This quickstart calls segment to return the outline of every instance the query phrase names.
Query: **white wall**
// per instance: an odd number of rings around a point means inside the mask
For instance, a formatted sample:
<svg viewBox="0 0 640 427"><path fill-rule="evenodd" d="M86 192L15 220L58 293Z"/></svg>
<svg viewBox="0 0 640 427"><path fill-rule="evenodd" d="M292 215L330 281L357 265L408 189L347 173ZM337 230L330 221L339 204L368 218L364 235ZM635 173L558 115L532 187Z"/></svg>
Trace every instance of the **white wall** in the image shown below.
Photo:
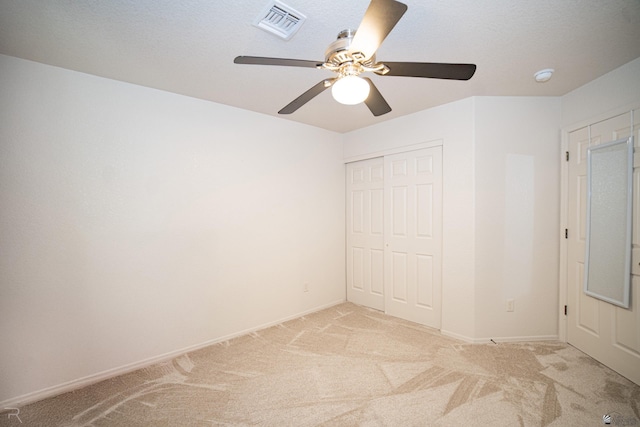
<svg viewBox="0 0 640 427"><path fill-rule="evenodd" d="M640 99L640 57L569 93L562 97L562 127L567 129L573 126L580 125L585 126L587 121L609 117L609 113L619 114L621 108L636 108Z"/></svg>
<svg viewBox="0 0 640 427"><path fill-rule="evenodd" d="M469 340L538 337L556 334L557 251L559 172L558 159L559 125L566 127L640 101L640 58L559 99L486 97L462 100L342 135L216 104L64 70L0 55L0 364L0 400L2 404L46 395L84 378L90 380L168 355L344 300L344 160L437 140L443 144L444 162L443 333ZM504 312L507 298L515 298L515 312ZM305 280L312 284L309 294L301 291Z"/></svg>
<svg viewBox="0 0 640 427"><path fill-rule="evenodd" d="M474 336L475 326L474 229L474 170L473 99L470 98L381 123L373 126L345 134L345 160L373 153L377 154L402 147L409 147L416 144L432 142L443 143L443 262L442 333L466 339Z"/></svg>
<svg viewBox="0 0 640 427"><path fill-rule="evenodd" d="M560 174L560 117L561 103L559 97L480 97L475 99L476 205L476 269L476 323L475 340L480 341L491 339L553 339L557 337L558 325L559 214ZM514 312L506 312L507 299L514 299Z"/></svg>
<svg viewBox="0 0 640 427"><path fill-rule="evenodd" d="M549 339L557 337L558 257L560 166L560 97L475 97L449 104L345 134L345 159L358 158L370 153L379 153L428 141L442 140L444 156L443 183L443 305L442 333L473 342L481 342L490 340ZM506 299L515 299L515 311L506 313Z"/></svg>
<svg viewBox="0 0 640 427"><path fill-rule="evenodd" d="M569 93L562 97L562 113L563 149L568 151L568 132L640 107L640 57ZM566 267L567 245L563 241L561 246L560 301L560 306L567 304L567 276ZM567 225L567 202L568 170L565 166L562 171L564 190L562 218L563 226ZM561 338L566 340L566 317L562 316L560 323L559 334Z"/></svg>
<svg viewBox="0 0 640 427"><path fill-rule="evenodd" d="M61 390L82 378L93 379L186 349L344 301L345 295L344 262L344 170L341 138L338 134L225 106L0 55L0 343L0 403L34 399ZM303 293L303 282L310 282L310 292Z"/></svg>

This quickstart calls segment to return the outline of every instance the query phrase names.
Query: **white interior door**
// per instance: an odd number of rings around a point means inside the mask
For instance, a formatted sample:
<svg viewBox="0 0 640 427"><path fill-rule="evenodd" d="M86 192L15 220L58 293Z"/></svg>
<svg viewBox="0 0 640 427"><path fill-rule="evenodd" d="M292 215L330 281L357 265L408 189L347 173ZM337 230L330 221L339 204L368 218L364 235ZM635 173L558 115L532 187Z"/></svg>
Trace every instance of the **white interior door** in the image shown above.
<svg viewBox="0 0 640 427"><path fill-rule="evenodd" d="M347 299L352 302L380 310L384 310L383 266L384 238L384 225L383 221L384 207L384 162L382 157L348 164L346 169L347 173L347 201L346 205L347 225L346 241L347 245L346 257L347 265Z"/></svg>
<svg viewBox="0 0 640 427"><path fill-rule="evenodd" d="M442 247L442 147L429 148L384 157L385 175L384 193L385 197L385 209L384 214L385 232L384 273L385 313L439 329L441 325Z"/></svg>
<svg viewBox="0 0 640 427"><path fill-rule="evenodd" d="M586 295L583 290L586 229L587 174L586 155L589 146L608 142L630 136L632 113L627 113L569 133L569 147L568 224L567 315L567 341L571 344L640 385L640 187L640 154L635 154L634 164L633 269L631 296L631 308L625 309ZM640 110L636 110L634 127L636 152L640 138Z"/></svg>

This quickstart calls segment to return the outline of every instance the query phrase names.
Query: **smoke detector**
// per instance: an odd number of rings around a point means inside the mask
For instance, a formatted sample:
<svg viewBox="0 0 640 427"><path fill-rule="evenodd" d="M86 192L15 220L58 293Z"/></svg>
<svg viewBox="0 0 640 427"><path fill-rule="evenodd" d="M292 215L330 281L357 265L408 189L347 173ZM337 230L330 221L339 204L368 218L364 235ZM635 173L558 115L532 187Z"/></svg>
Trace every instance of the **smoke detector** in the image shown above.
<svg viewBox="0 0 640 427"><path fill-rule="evenodd" d="M267 4L261 13L254 22L253 25L279 37L285 40L289 40L300 28L306 19L306 16L287 5L277 0L274 0Z"/></svg>
<svg viewBox="0 0 640 427"><path fill-rule="evenodd" d="M546 82L551 79L554 69L544 69L537 72L534 75L535 81L541 83Z"/></svg>

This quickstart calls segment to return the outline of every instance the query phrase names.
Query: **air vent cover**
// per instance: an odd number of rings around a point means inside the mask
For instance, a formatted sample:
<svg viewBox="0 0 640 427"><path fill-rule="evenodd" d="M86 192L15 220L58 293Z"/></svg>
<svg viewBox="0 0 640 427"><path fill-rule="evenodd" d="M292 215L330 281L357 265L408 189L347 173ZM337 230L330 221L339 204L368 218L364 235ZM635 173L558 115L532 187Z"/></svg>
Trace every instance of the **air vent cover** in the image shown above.
<svg viewBox="0 0 640 427"><path fill-rule="evenodd" d="M288 40L299 30L306 18L306 16L292 8L276 0L274 0L267 5L263 11L254 22L254 25L283 39Z"/></svg>

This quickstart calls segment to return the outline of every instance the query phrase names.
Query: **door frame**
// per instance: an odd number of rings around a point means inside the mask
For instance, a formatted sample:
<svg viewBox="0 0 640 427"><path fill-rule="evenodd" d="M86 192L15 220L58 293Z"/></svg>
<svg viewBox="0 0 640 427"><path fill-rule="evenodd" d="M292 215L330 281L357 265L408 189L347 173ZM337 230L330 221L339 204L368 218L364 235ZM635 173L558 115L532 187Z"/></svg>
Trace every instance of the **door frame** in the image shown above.
<svg viewBox="0 0 640 427"><path fill-rule="evenodd" d="M367 160L379 157L382 157L390 155L413 151L426 148L430 148L440 146L444 146L442 138L436 140L428 141L420 143L385 149L380 151L364 154L343 159L343 163L346 164L363 160Z"/></svg>
<svg viewBox="0 0 640 427"><path fill-rule="evenodd" d="M566 126L561 129L561 143L560 152L561 174L560 227L558 231L560 244L559 292L558 304L558 337L561 342L567 342L567 334L568 320L564 309L567 304L568 298L568 241L565 237L565 231L568 227L569 169L569 164L566 160L566 154L569 150L569 134L574 131L582 128L640 108L640 103L635 102L630 104L617 108L570 125Z"/></svg>

